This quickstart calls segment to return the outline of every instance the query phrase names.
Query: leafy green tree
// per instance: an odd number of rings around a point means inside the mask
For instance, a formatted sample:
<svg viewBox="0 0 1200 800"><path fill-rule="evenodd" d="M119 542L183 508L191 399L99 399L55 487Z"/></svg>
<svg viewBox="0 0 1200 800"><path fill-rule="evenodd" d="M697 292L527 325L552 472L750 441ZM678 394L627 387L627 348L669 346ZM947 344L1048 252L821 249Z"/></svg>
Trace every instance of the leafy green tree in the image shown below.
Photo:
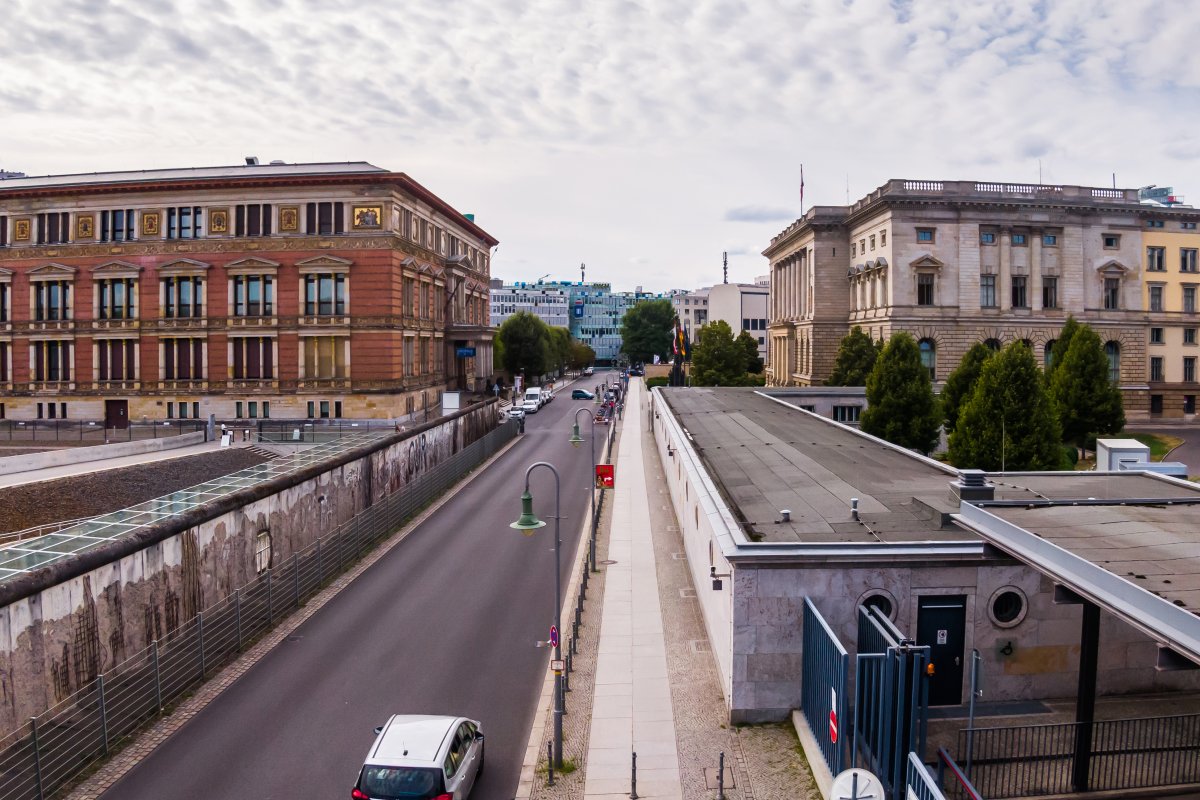
<svg viewBox="0 0 1200 800"><path fill-rule="evenodd" d="M557 371L565 370L570 360L571 350L571 337L568 329L563 327L549 327L549 339L551 352L552 368Z"/></svg>
<svg viewBox="0 0 1200 800"><path fill-rule="evenodd" d="M582 342L572 339L570 345L570 356L569 365L572 370L579 370L594 363L596 355L594 349Z"/></svg>
<svg viewBox="0 0 1200 800"><path fill-rule="evenodd" d="M493 371L505 371L504 352L504 345L502 340L497 335L493 340Z"/></svg>
<svg viewBox="0 0 1200 800"><path fill-rule="evenodd" d="M1016 340L985 361L971 397L960 410L957 425L949 440L949 459L956 467L989 470L1054 470L1064 466L1060 425L1053 401L1045 389L1040 369L1030 349L1022 342Z"/></svg>
<svg viewBox="0 0 1200 800"><path fill-rule="evenodd" d="M671 353L672 335L674 331L675 314L669 299L658 299L638 303L626 312L621 322L622 350L633 362L651 363L654 355L667 356Z"/></svg>
<svg viewBox="0 0 1200 800"><path fill-rule="evenodd" d="M913 337L905 331L894 334L883 349L866 381L866 392L868 406L861 419L861 430L903 447L915 449L928 455L938 443L942 418L933 391L929 371L921 362L919 347Z"/></svg>
<svg viewBox="0 0 1200 800"><path fill-rule="evenodd" d="M864 386L872 370L882 348L881 344L877 346L859 326L855 326L841 341L832 373L824 384L830 386Z"/></svg>
<svg viewBox="0 0 1200 800"><path fill-rule="evenodd" d="M692 352L692 384L699 386L736 386L743 385L746 372L746 350L734 340L731 327L721 319L707 324L700 328Z"/></svg>
<svg viewBox="0 0 1200 800"><path fill-rule="evenodd" d="M754 374L762 373L764 365L762 359L759 355L759 346L756 338L746 331L742 331L738 336L736 340L737 344L744 349L746 356L746 372Z"/></svg>
<svg viewBox="0 0 1200 800"><path fill-rule="evenodd" d="M955 429L961 408L971 397L983 365L994 352L982 342L977 342L965 353L959 365L947 378L941 394L941 404L947 431L951 432Z"/></svg>
<svg viewBox="0 0 1200 800"><path fill-rule="evenodd" d="M523 372L530 378L545 374L550 369L550 335L548 326L538 317L528 312L521 311L511 316L500 327L496 336L502 346L505 368L512 376Z"/></svg>
<svg viewBox="0 0 1200 800"><path fill-rule="evenodd" d="M1083 324L1078 326L1071 339L1069 347L1049 380L1049 393L1056 403L1064 439L1080 448L1085 448L1090 437L1119 432L1125 425L1122 397L1119 388L1111 379L1108 359L1098 335L1090 326Z"/></svg>
<svg viewBox="0 0 1200 800"><path fill-rule="evenodd" d="M1051 358L1045 369L1045 381L1049 385L1058 366L1062 364L1074 336L1081 326L1071 314L1068 318L1051 351Z"/></svg>

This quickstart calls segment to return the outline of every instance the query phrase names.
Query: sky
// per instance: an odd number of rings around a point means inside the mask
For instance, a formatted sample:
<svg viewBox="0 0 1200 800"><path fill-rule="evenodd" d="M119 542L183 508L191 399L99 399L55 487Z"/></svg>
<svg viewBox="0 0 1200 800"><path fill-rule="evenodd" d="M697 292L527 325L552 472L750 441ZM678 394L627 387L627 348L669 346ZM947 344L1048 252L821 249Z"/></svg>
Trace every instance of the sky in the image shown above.
<svg viewBox="0 0 1200 800"><path fill-rule="evenodd" d="M578 279L584 262L589 280L608 281L618 290L692 288L721 281L722 252L729 253L730 281L750 281L768 271L761 251L801 211L800 176L803 165L805 207L853 202L892 178L1036 182L1097 186L1168 185L1200 205L1200 3L1195 0L516 0L410 0L406 3L287 0L3 0L6 23L0 27L0 168L42 174L238 164L248 155L291 162L364 160L413 177L499 238L492 275L509 280Z"/></svg>

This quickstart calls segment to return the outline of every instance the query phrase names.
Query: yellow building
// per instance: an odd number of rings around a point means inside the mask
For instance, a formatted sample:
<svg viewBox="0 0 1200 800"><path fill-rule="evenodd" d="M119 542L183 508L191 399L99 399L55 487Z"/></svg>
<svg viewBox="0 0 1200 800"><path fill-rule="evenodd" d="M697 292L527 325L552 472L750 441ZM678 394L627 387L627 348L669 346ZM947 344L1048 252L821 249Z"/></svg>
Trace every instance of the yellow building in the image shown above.
<svg viewBox="0 0 1200 800"><path fill-rule="evenodd" d="M1200 366L1200 305L1200 265L1197 260L1200 249L1200 232L1195 221L1184 219L1165 211L1161 216L1147 216L1142 236L1144 255L1143 309L1147 312L1147 380L1150 392L1150 414L1171 417L1191 416L1196 410L1196 395L1200 393Z"/></svg>

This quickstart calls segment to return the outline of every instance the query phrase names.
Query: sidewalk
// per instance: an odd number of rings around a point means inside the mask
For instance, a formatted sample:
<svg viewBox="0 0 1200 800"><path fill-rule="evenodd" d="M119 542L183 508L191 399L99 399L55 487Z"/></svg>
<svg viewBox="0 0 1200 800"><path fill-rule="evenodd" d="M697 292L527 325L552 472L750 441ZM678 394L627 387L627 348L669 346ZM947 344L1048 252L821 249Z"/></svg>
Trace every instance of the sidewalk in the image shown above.
<svg viewBox="0 0 1200 800"><path fill-rule="evenodd" d="M217 451L221 449L219 440L172 449L71 464L50 467L0 476L0 488L40 482L78 475L87 474Z"/></svg>

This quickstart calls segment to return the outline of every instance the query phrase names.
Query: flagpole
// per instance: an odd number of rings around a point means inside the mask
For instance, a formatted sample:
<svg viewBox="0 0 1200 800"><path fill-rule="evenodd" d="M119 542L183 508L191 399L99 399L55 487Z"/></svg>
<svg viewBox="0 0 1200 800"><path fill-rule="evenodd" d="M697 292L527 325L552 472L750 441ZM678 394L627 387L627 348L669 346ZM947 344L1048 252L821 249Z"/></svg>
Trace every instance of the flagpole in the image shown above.
<svg viewBox="0 0 1200 800"><path fill-rule="evenodd" d="M805 211L804 206L804 171L803 164L800 165L800 198L801 206L800 215L803 216Z"/></svg>

